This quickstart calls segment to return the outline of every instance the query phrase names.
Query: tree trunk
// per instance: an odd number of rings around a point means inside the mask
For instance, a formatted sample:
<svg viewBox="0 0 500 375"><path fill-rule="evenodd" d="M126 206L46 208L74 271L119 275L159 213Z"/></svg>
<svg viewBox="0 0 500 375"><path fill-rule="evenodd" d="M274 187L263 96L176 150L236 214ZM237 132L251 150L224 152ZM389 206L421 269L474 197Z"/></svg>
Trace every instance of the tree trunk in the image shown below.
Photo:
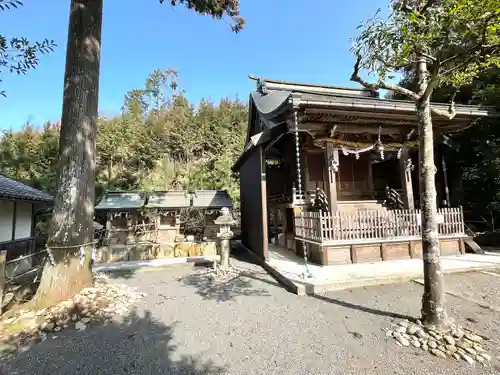
<svg viewBox="0 0 500 375"><path fill-rule="evenodd" d="M422 299L422 318L425 325L434 325L439 328L445 328L447 320L444 297L444 285L440 259L440 247L438 233L435 177L436 171L434 160L434 142L430 102L430 94L417 101L416 108L419 124L419 143L420 147L419 154L420 196L422 219L422 244L424 275L424 293ZM419 92L424 93L427 86L427 64L423 58L418 65Z"/></svg>
<svg viewBox="0 0 500 375"><path fill-rule="evenodd" d="M58 181L49 236L48 244L53 260L47 262L44 268L41 282L34 300L35 304L48 306L73 296L83 288L92 284L91 255L93 236L92 226L94 211L96 151L96 136L98 105L102 11L102 0L71 0L67 49L59 152L59 166ZM84 260L80 261L80 248L86 251Z"/></svg>

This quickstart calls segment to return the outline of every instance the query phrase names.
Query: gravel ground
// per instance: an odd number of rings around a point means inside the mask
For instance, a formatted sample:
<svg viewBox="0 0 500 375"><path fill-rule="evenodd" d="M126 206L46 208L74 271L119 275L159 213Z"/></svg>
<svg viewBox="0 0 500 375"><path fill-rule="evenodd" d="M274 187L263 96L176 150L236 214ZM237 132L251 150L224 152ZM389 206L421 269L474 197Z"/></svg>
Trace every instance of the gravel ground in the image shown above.
<svg viewBox="0 0 500 375"><path fill-rule="evenodd" d="M497 358L487 367L468 365L464 362L447 361L433 357L416 349L398 347L393 340L386 341L383 330L394 318L418 315L422 290L420 285L411 283L355 289L312 297L298 297L285 291L258 266L245 262L241 260L233 260L233 265L244 271L244 275L222 285L211 284L203 274L203 270L182 266L121 276L120 281L137 287L148 294L125 322L88 328L85 332L68 331L46 341L0 365L0 373L12 375L45 374L55 375L80 374L194 374L243 374L247 375L268 374L306 375L357 374L383 375L396 374L500 374L500 365ZM492 339L489 344L491 354L500 353L500 314L465 300L449 296L448 303L450 313L460 323L489 335ZM456 292L465 289L477 299L484 293L489 303L500 306L499 277L477 274L447 276L447 285Z"/></svg>

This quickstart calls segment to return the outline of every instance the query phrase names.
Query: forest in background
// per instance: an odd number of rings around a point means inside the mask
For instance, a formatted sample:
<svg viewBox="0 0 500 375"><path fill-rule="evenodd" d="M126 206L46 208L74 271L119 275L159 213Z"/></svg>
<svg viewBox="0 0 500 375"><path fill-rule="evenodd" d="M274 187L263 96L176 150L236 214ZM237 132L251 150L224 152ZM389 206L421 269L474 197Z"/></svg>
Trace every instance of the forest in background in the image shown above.
<svg viewBox="0 0 500 375"><path fill-rule="evenodd" d="M190 103L178 85L179 75L174 69L154 70L146 79L144 87L132 90L125 95L121 114L113 117L100 117L98 125L96 187L97 200L107 190L199 189L223 189L228 191L234 200L239 201L239 182L230 169L243 150L247 126L247 104L235 99L223 99L216 103L204 99L197 103ZM51 193L55 193L60 123L47 123L40 127L27 123L19 130L5 132L0 140L0 171L9 177L25 182L34 187Z"/></svg>
<svg viewBox="0 0 500 375"><path fill-rule="evenodd" d="M189 103L179 85L179 75L172 69L153 71L146 79L144 87L132 90L125 94L121 115L99 119L97 147L98 156L96 190L99 198L105 190L158 189L227 189L235 201L239 201L239 181L231 171L231 167L243 150L247 127L248 104L235 99L224 99L217 103L202 99L199 103ZM455 204L461 204L466 209L482 215L491 211L498 216L500 212L500 133L499 120L487 123L480 123L462 132L451 135L454 148L448 148L448 167L450 175L450 190L460 189L463 193ZM5 132L0 140L0 172L51 193L55 192L59 131L60 125L56 123L47 123L40 127L27 123L21 130ZM490 105L500 107L500 70L492 69L484 74L471 85L461 88L456 97L457 103ZM449 102L452 92L447 88L440 88L433 96L433 101ZM410 88L414 81L408 73L402 84Z"/></svg>

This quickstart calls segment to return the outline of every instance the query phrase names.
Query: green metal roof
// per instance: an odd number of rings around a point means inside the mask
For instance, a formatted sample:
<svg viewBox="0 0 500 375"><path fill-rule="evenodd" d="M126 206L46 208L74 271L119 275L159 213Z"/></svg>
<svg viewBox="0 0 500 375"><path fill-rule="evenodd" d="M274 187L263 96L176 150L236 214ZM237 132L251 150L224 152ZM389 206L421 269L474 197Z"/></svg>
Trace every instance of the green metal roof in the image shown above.
<svg viewBox="0 0 500 375"><path fill-rule="evenodd" d="M193 196L193 207L200 208L206 208L219 209L225 207L230 208L234 207L232 201L227 192L223 190L197 190Z"/></svg>
<svg viewBox="0 0 500 375"><path fill-rule="evenodd" d="M135 210L140 208L144 206L146 198L145 192L107 192L102 198L99 203L95 208L97 210Z"/></svg>
<svg viewBox="0 0 500 375"><path fill-rule="evenodd" d="M190 207L191 203L191 198L187 191L181 190L183 191L155 191L151 192L149 196L148 201L145 207L148 208L179 208Z"/></svg>

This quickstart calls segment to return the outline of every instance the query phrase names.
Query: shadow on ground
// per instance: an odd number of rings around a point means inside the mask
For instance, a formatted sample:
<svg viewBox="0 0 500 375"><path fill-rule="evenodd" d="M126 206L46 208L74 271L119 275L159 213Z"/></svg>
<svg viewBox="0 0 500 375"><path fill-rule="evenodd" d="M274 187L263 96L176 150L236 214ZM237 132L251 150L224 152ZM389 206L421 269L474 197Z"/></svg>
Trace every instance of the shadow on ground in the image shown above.
<svg viewBox="0 0 500 375"><path fill-rule="evenodd" d="M265 283L274 286L281 287L281 285L268 277L267 273L258 265L252 259L246 252L246 251L234 245L231 250L231 260L232 264L239 273L235 276L231 276L224 280L218 280L208 277L209 267L196 267L198 271L179 279L184 285L196 288L196 293L205 299L215 300L219 302L231 301L240 296L258 296L265 297L272 296L268 288L264 288L255 287L255 281Z"/></svg>
<svg viewBox="0 0 500 375"><path fill-rule="evenodd" d="M265 297L271 295L268 289L255 287L252 280L257 280L271 284L278 285L259 276L263 273L238 267L239 274L233 276L229 276L225 279L220 280L213 278L208 274L209 269L208 267L204 270L200 270L187 276L179 278L178 281L182 282L185 286L193 287L196 289L196 293L205 299L214 300L218 302L224 302L231 301L242 296L260 296Z"/></svg>
<svg viewBox="0 0 500 375"><path fill-rule="evenodd" d="M360 305L340 300L335 298L329 297L322 295L315 294L313 297L324 302L359 311L369 314L379 316L387 317L395 319L407 320L416 322L417 318L402 314L381 310Z"/></svg>
<svg viewBox="0 0 500 375"><path fill-rule="evenodd" d="M232 301L241 296L260 296L265 297L271 295L268 288L255 287L255 281L265 283L274 286L281 287L281 285L268 277L267 273L258 265L251 258L246 252L234 245L231 250L231 260L232 264L239 273L234 276L230 276L222 280L213 279L210 275L210 271L214 268L211 263L196 265L192 263L192 270L188 275L177 278L177 281L188 287L195 288L197 294L207 300L214 300L218 302L223 302ZM171 272L177 267L190 267L189 263L187 264L181 264L143 270L139 269L114 271L109 273L109 276L116 279L120 278L129 279L144 272L158 271Z"/></svg>
<svg viewBox="0 0 500 375"><path fill-rule="evenodd" d="M194 267L204 267L212 264L212 262L208 261L205 263L195 263L194 259L190 261L189 257L186 263L172 264L164 266L156 267L145 267L133 269L118 269L110 271L103 271L103 273L109 274L110 277L118 279L128 279L132 278L135 274L149 271L160 270L166 270L171 269L177 267L183 267L192 265ZM247 253L243 250L233 241L231 245L231 258L235 259L240 262L251 264L257 264L246 254ZM149 261L145 260L144 262L146 263ZM198 262L200 260L195 260Z"/></svg>
<svg viewBox="0 0 500 375"><path fill-rule="evenodd" d="M20 374L51 374L55 375L78 374L82 375L93 374L160 374L209 375L222 374L226 372L226 367L217 365L212 361L204 361L194 356L180 355L176 353L178 346L172 342L176 325L168 326L154 319L148 310L140 317L134 310L121 322L115 322L104 325L89 326L86 330L81 332L71 329L61 332L57 335L52 334L43 342L34 345L29 351L22 353L11 359L4 359L0 361L0 374L7 374L11 375Z"/></svg>

